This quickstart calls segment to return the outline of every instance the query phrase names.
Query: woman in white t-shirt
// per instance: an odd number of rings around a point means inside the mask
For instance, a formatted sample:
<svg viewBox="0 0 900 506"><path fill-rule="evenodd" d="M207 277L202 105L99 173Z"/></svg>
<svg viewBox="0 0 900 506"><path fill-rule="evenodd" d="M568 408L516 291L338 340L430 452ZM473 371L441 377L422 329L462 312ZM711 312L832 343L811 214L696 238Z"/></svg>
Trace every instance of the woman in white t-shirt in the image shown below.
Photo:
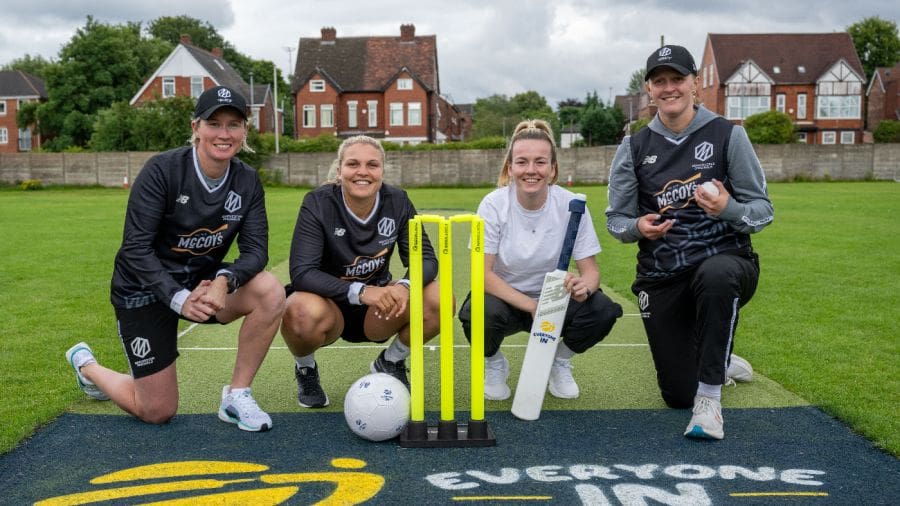
<svg viewBox="0 0 900 506"><path fill-rule="evenodd" d="M573 193L555 184L559 174L557 151L551 127L542 120L528 120L518 124L512 136L498 180L498 188L486 196L479 205L478 213L485 221L485 399L504 400L510 396L510 389L506 383L510 365L499 348L505 337L531 328L544 276L548 272L555 270L562 246L569 215L568 207ZM579 397L579 388L572 375L571 357L596 345L608 334L623 310L599 290L600 274L595 255L602 250L587 209L578 231L573 253L577 271L568 273L565 285L571 296L548 387L551 394L559 398L573 399ZM459 315L467 340L471 337L471 304L468 296L460 309Z"/></svg>

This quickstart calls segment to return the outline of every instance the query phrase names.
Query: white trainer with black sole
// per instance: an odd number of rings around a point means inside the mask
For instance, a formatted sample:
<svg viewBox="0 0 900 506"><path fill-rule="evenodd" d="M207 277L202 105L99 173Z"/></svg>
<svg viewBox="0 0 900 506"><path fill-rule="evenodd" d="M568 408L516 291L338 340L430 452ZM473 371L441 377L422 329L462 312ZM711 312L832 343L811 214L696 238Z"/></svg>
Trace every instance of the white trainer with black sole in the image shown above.
<svg viewBox="0 0 900 506"><path fill-rule="evenodd" d="M260 409L252 395L250 387L233 393L229 385L224 385L222 393L222 398L218 413L218 417L225 422L235 424L242 430L256 432L266 431L272 428L272 421L269 415Z"/></svg>

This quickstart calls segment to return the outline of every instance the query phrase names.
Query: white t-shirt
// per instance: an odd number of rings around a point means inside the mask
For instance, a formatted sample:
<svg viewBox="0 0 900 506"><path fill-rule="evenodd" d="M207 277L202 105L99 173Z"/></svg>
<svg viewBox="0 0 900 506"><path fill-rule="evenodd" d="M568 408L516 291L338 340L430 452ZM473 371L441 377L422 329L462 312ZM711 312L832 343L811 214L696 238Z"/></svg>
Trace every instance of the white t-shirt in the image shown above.
<svg viewBox="0 0 900 506"><path fill-rule="evenodd" d="M495 190L485 196L479 205L477 213L485 222L484 253L497 255L492 269L498 276L519 291L533 298L538 298L545 274L556 269L569 218L568 204L575 194L557 185L550 185L547 201L541 209L533 211L524 209L517 201L514 184ZM573 252L573 258L579 260L593 256L600 252L601 248L587 208L580 224Z"/></svg>

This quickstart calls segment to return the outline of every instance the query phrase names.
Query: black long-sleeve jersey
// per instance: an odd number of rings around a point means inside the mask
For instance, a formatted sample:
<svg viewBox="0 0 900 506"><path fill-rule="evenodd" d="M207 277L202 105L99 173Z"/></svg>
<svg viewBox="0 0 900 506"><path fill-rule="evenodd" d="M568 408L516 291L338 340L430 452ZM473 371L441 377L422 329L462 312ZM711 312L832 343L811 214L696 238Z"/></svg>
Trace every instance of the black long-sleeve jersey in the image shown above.
<svg viewBox="0 0 900 506"><path fill-rule="evenodd" d="M306 194L301 205L293 237L290 258L290 273L293 290L313 293L341 302L348 302L348 292L352 283L359 282L369 285L383 286L391 280L390 261L395 245L399 246L400 258L404 266L408 267L409 252L408 235L408 221L416 215L416 210L405 191L385 184L379 189L379 200L373 214L364 222L353 215L344 205L340 184L325 184ZM434 279L437 273L437 261L428 237L423 232L423 280L426 284Z"/></svg>
<svg viewBox="0 0 900 506"><path fill-rule="evenodd" d="M263 270L268 261L268 226L264 200L264 192L256 171L236 158L232 158L224 180L216 189L210 190L201 172L192 147L183 147L162 153L150 159L135 180L128 201L121 247L116 256L111 286L111 301L115 307L125 309L141 307L158 301L170 305L174 295L183 289L192 289L199 281L215 273L233 242L237 240L239 256L227 269L233 274L238 287Z"/></svg>

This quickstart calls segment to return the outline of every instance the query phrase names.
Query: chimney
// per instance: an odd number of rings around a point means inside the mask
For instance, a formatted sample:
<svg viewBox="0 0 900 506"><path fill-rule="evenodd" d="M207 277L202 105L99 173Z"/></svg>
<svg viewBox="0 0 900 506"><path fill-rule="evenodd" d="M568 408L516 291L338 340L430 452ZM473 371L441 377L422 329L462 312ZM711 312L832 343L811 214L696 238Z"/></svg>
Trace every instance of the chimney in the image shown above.
<svg viewBox="0 0 900 506"><path fill-rule="evenodd" d="M216 47L210 51L214 56L218 58L222 58L223 56L223 52L222 48Z"/></svg>
<svg viewBox="0 0 900 506"><path fill-rule="evenodd" d="M334 42L336 39L336 29L333 27L323 27L321 30L321 42Z"/></svg>
<svg viewBox="0 0 900 506"><path fill-rule="evenodd" d="M400 28L401 35L400 40L404 42L413 42L415 37L415 24L403 24Z"/></svg>
<svg viewBox="0 0 900 506"><path fill-rule="evenodd" d="M180 37L180 43L185 44L192 44L192 40L190 35L186 34L181 34Z"/></svg>

